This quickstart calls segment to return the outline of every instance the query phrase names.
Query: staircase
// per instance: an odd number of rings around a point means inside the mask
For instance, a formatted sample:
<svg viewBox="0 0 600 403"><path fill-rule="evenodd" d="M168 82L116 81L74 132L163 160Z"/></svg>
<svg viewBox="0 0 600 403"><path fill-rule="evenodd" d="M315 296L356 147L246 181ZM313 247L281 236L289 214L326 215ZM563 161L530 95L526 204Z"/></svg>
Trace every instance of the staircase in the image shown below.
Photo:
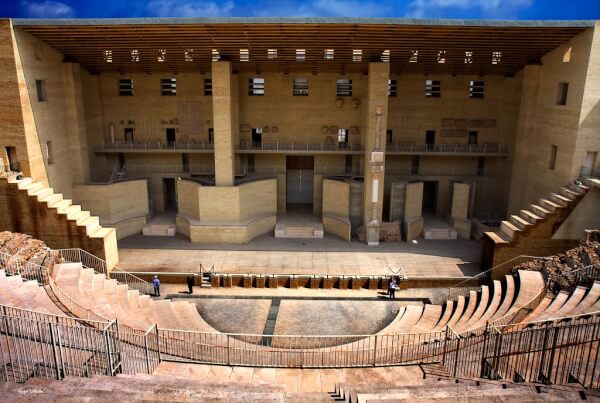
<svg viewBox="0 0 600 403"><path fill-rule="evenodd" d="M453 240L457 239L457 231L452 228L424 228L424 239L441 240Z"/></svg>
<svg viewBox="0 0 600 403"><path fill-rule="evenodd" d="M544 256L553 254L576 246L579 240L552 239L553 234L559 229L561 225L584 197L589 188L582 180L560 188L557 192L553 192L542 198L536 203L530 204L529 208L520 210L518 214L511 215L508 219L501 222L499 232L485 232L482 240L483 248L483 268L488 269L519 255L529 255Z"/></svg>
<svg viewBox="0 0 600 403"><path fill-rule="evenodd" d="M297 225L291 226L283 224L277 223L275 230L275 237L278 238L315 238L313 239L323 238L324 232L322 223L303 226L299 226Z"/></svg>
<svg viewBox="0 0 600 403"><path fill-rule="evenodd" d="M142 232L144 236L175 236L176 230L176 224L154 224L150 223L143 226Z"/></svg>
<svg viewBox="0 0 600 403"><path fill-rule="evenodd" d="M0 177L0 188L4 187L6 190L0 198L0 203L12 207L0 213L0 226L11 231L27 233L39 239L43 240L52 247L80 247L93 252L113 264L118 261L115 230L111 228L105 228L100 225L99 217L91 215L89 211L82 210L81 206L73 204L72 200L64 198L61 193L57 193L52 189L27 177L23 178L20 174L11 173Z"/></svg>

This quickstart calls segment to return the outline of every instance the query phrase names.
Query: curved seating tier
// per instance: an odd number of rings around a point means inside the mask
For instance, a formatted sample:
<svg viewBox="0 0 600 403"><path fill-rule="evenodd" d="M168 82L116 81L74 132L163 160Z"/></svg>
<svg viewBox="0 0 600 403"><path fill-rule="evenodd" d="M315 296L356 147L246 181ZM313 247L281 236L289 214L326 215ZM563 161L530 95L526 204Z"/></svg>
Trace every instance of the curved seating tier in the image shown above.
<svg viewBox="0 0 600 403"><path fill-rule="evenodd" d="M81 305L100 315L109 319L117 319L121 323L134 328L146 330L155 324L164 329L180 329L219 333L215 329L203 320L192 303L186 301L152 300L148 295L140 295L138 291L128 290L126 285L117 283L115 279L108 279L102 274L95 274L92 269L82 268L81 263L66 263L55 266L55 283Z"/></svg>
<svg viewBox="0 0 600 403"><path fill-rule="evenodd" d="M6 276L5 270L0 270L0 304L2 304L44 313L63 316L64 314L49 297L44 288L39 286L38 282L34 280L24 280L20 275L10 276Z"/></svg>

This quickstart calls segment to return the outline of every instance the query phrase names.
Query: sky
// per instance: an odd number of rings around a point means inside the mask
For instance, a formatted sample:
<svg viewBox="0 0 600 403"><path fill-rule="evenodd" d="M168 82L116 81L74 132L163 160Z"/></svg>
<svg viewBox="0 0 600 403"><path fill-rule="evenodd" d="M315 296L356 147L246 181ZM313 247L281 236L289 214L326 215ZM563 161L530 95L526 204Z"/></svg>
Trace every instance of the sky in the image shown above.
<svg viewBox="0 0 600 403"><path fill-rule="evenodd" d="M306 0L302 1L280 0L97 0L90 1L76 0L0 0L0 17L25 18L118 18L133 17L384 17L407 18L452 18L475 19L516 19L520 20L543 19L551 20L564 19L600 19L600 0Z"/></svg>

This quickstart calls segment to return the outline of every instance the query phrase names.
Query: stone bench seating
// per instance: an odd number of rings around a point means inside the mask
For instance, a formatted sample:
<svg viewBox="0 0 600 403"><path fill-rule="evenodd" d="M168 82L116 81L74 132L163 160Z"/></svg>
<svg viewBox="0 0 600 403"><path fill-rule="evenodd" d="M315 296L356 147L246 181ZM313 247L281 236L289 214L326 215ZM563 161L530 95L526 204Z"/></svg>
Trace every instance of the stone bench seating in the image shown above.
<svg viewBox="0 0 600 403"><path fill-rule="evenodd" d="M412 332L431 332L439 321L442 314L443 307L441 305L437 305L427 304L424 308L423 313L417 324L413 327Z"/></svg>
<svg viewBox="0 0 600 403"><path fill-rule="evenodd" d="M463 329L467 330L472 329L476 329L485 326L486 322L490 320L494 315L497 311L503 299L503 290L502 283L498 280L493 280L492 293L493 293L491 302L487 305L483 313L479 317L475 317L464 325Z"/></svg>
<svg viewBox="0 0 600 403"><path fill-rule="evenodd" d="M527 317L523 322L530 322L548 320L594 312L600 309L600 282L596 281L589 289L581 286L576 287L570 294L568 292L562 291L555 295L548 293L544 299Z"/></svg>
<svg viewBox="0 0 600 403"><path fill-rule="evenodd" d="M401 310L394 320L387 326L383 330L378 333L384 335L394 334L411 333L413 328L421 318L423 314L424 306L408 305L404 308L406 309Z"/></svg>
<svg viewBox="0 0 600 403"><path fill-rule="evenodd" d="M440 331L444 329L448 323L452 315L455 308L455 301L449 300L443 305L443 313L433 329L433 331Z"/></svg>
<svg viewBox="0 0 600 403"><path fill-rule="evenodd" d="M57 315L65 316L64 314L54 303L49 297L45 290L35 280L31 281L25 281L19 276L6 276L5 270L0 270L0 304L12 306L19 308Z"/></svg>
<svg viewBox="0 0 600 403"><path fill-rule="evenodd" d="M141 295L135 290L128 290L126 285L119 284L113 279L106 279L103 274L94 274L92 269L82 268L80 263L65 263L55 267L55 281L70 297L91 311L109 319L118 319L120 323L137 329L146 330L155 324L164 329L181 329L215 333L218 332L204 321L197 312L194 305L186 301L152 300L148 295Z"/></svg>
<svg viewBox="0 0 600 403"><path fill-rule="evenodd" d="M584 297L578 305L572 311L574 315L582 314L586 312L593 312L593 306L600 301L600 281L595 281L592 286Z"/></svg>

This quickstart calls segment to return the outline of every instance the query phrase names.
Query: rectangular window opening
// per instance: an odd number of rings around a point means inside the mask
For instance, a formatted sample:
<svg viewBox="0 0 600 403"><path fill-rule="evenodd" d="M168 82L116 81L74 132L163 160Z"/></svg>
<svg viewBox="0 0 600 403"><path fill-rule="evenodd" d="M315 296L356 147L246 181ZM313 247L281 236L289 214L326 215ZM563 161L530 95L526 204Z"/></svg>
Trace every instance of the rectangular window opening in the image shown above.
<svg viewBox="0 0 600 403"><path fill-rule="evenodd" d="M293 83L293 96L308 96L309 94L309 80L306 78L294 78Z"/></svg>
<svg viewBox="0 0 600 403"><path fill-rule="evenodd" d="M296 60L297 62L301 62L305 61L306 57L306 50L304 49L296 49Z"/></svg>
<svg viewBox="0 0 600 403"><path fill-rule="evenodd" d="M473 80L469 82L469 97L472 98L484 98L485 82L481 80Z"/></svg>
<svg viewBox="0 0 600 403"><path fill-rule="evenodd" d="M493 51L492 54L492 64L495 65L499 64L501 61L502 56L502 52L500 51Z"/></svg>
<svg viewBox="0 0 600 403"><path fill-rule="evenodd" d="M47 101L47 96L45 86L45 80L36 80L36 86L37 96L38 102L43 102Z"/></svg>
<svg viewBox="0 0 600 403"><path fill-rule="evenodd" d="M558 148L557 145L551 145L550 157L549 162L549 169L554 171L556 163L557 153Z"/></svg>
<svg viewBox="0 0 600 403"><path fill-rule="evenodd" d="M568 93L569 83L565 82L561 82L558 84L557 105L566 105Z"/></svg>
<svg viewBox="0 0 600 403"><path fill-rule="evenodd" d="M353 62L361 62L362 60L362 50L358 49L354 49L353 52Z"/></svg>
<svg viewBox="0 0 600 403"><path fill-rule="evenodd" d="M131 52L131 61L134 62L138 62L140 61L140 57L139 50L137 49L132 49Z"/></svg>
<svg viewBox="0 0 600 403"><path fill-rule="evenodd" d="M268 49L267 52L268 59L277 59L278 55L278 50L274 48L272 49Z"/></svg>
<svg viewBox="0 0 600 403"><path fill-rule="evenodd" d="M207 96L212 96L212 79L204 79L204 95Z"/></svg>
<svg viewBox="0 0 600 403"><path fill-rule="evenodd" d="M340 128L342 129L338 129L338 144L339 146L343 146L347 145L348 141L348 129Z"/></svg>
<svg viewBox="0 0 600 403"><path fill-rule="evenodd" d="M158 54L157 61L160 62L165 62L166 60L166 49L160 49L158 50Z"/></svg>
<svg viewBox="0 0 600 403"><path fill-rule="evenodd" d="M264 78L255 77L249 79L249 95L252 96L264 96L265 94L265 82Z"/></svg>
<svg viewBox="0 0 600 403"><path fill-rule="evenodd" d="M133 96L134 94L133 82L132 79L119 79L119 96Z"/></svg>
<svg viewBox="0 0 600 403"><path fill-rule="evenodd" d="M214 142L214 128L208 128L208 140L209 144L213 144Z"/></svg>
<svg viewBox="0 0 600 403"><path fill-rule="evenodd" d="M438 64L442 64L446 63L446 51L440 50L442 51L438 51L437 58L437 60Z"/></svg>
<svg viewBox="0 0 600 403"><path fill-rule="evenodd" d="M411 50L410 52L409 63L417 63L418 61L418 57L419 51L417 50Z"/></svg>
<svg viewBox="0 0 600 403"><path fill-rule="evenodd" d="M47 162L49 165L54 163L53 152L52 141L47 141L45 146L46 156Z"/></svg>
<svg viewBox="0 0 600 403"><path fill-rule="evenodd" d="M248 62L249 60L249 50L247 49L241 49L239 50L240 58L240 62Z"/></svg>
<svg viewBox="0 0 600 403"><path fill-rule="evenodd" d="M392 129L387 129L386 132L386 145L391 145L393 142L393 134Z"/></svg>
<svg viewBox="0 0 600 403"><path fill-rule="evenodd" d="M471 51L465 51L464 64L472 64L473 62L473 52Z"/></svg>
<svg viewBox="0 0 600 403"><path fill-rule="evenodd" d="M384 50L382 53L381 57L381 61L385 63L389 63L390 62L390 58L391 54L390 50Z"/></svg>
<svg viewBox="0 0 600 403"><path fill-rule="evenodd" d="M352 80L350 79L337 79L337 96L352 96Z"/></svg>
<svg viewBox="0 0 600 403"><path fill-rule="evenodd" d="M485 172L485 157L481 156L482 157L478 157L477 168L477 175L480 176L484 176Z"/></svg>
<svg viewBox="0 0 600 403"><path fill-rule="evenodd" d="M161 79L161 95L164 96L175 96L176 94L176 78L167 78L165 79Z"/></svg>
<svg viewBox="0 0 600 403"><path fill-rule="evenodd" d="M324 56L325 60L333 60L334 58L334 49L326 49L324 52Z"/></svg>
<svg viewBox="0 0 600 403"><path fill-rule="evenodd" d="M397 80L388 80L388 96L396 97L397 95Z"/></svg>
<svg viewBox="0 0 600 403"><path fill-rule="evenodd" d="M441 81L437 80L426 80L425 83L425 96L428 97L441 97Z"/></svg>
<svg viewBox="0 0 600 403"><path fill-rule="evenodd" d="M194 49L185 49L184 52L184 58L185 62L192 62L194 61L193 52L194 54Z"/></svg>

